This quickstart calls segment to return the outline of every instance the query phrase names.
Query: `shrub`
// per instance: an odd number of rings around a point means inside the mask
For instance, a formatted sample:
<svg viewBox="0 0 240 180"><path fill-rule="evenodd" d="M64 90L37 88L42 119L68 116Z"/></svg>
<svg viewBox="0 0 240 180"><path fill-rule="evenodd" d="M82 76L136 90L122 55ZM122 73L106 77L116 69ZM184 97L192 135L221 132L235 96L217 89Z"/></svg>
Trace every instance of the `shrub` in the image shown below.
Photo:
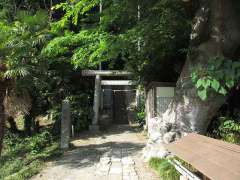
<svg viewBox="0 0 240 180"><path fill-rule="evenodd" d="M221 139L227 142L232 143L239 144L240 142L240 125L239 116L234 117L236 118L225 117L221 117L213 121L210 125L208 131L208 136L219 139Z"/></svg>
<svg viewBox="0 0 240 180"><path fill-rule="evenodd" d="M180 175L173 165L166 159L155 158L151 158L149 162L150 167L157 171L161 178L161 179L166 180L179 180L180 176Z"/></svg>
<svg viewBox="0 0 240 180"><path fill-rule="evenodd" d="M70 96L67 97L71 104L71 114L72 124L74 127L75 132L80 132L83 130L89 129L88 128L88 127L91 121L92 117L91 118L92 113L92 109L90 103L90 95L86 93L81 93L80 95Z"/></svg>
<svg viewBox="0 0 240 180"><path fill-rule="evenodd" d="M46 131L42 132L42 133L26 139L27 143L29 147L29 149L32 154L36 154L38 153L44 148L48 146L52 143L52 139L51 134L47 131Z"/></svg>
<svg viewBox="0 0 240 180"><path fill-rule="evenodd" d="M68 99L70 103L71 109L71 116L72 124L74 127L74 131L78 133L84 130L87 130L89 125L90 125L92 117L92 107L90 99L90 94L88 93L81 93L78 95L67 96L66 99ZM53 132L55 135L59 135L60 134L61 120L61 106L56 106L56 107L48 111L52 113L54 122L55 122L53 128Z"/></svg>
<svg viewBox="0 0 240 180"><path fill-rule="evenodd" d="M240 143L240 123L235 120L233 120L229 118L223 117L224 118L220 118L220 126L218 127L219 133L223 140L224 140L231 143Z"/></svg>
<svg viewBox="0 0 240 180"><path fill-rule="evenodd" d="M21 180L28 179L39 172L43 165L45 160L52 158L61 154L58 143L54 142L54 139L51 134L47 131L41 133L31 137L22 137L18 135L10 133L11 132L6 131L4 142L4 147L2 156L0 158L0 179L13 180Z"/></svg>

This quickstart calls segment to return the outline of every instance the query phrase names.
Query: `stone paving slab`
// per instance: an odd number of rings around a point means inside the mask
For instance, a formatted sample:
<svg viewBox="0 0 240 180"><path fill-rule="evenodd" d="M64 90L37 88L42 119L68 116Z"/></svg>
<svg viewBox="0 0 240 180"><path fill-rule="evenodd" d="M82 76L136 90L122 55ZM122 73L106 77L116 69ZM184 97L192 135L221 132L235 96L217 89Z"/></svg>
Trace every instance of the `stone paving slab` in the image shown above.
<svg viewBox="0 0 240 180"><path fill-rule="evenodd" d="M95 135L93 134L84 134L71 143L77 148L66 152L61 158L56 161L46 164L47 167L40 173L31 179L36 180L159 180L159 177L150 169L147 166L143 161L142 157L142 150L145 145L145 138L139 133L126 126L117 126L119 127L114 127L107 132Z"/></svg>

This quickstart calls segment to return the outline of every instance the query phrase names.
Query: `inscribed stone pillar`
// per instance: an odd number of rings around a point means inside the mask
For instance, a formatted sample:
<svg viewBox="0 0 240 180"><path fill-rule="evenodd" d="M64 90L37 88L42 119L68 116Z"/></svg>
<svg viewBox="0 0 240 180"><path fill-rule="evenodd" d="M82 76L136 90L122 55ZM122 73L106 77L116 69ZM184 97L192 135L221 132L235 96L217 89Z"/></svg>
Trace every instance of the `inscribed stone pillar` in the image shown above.
<svg viewBox="0 0 240 180"><path fill-rule="evenodd" d="M69 148L70 134L71 130L70 125L71 127L71 117L70 108L70 104L68 100L64 100L62 103L62 109L61 126L61 147L62 149L66 149Z"/></svg>

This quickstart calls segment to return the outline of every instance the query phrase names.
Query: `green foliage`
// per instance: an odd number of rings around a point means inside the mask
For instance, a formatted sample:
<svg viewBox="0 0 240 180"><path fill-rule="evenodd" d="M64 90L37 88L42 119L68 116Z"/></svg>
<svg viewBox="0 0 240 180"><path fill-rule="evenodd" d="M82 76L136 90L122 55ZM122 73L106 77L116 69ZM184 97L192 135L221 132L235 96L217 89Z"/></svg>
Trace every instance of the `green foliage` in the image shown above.
<svg viewBox="0 0 240 180"><path fill-rule="evenodd" d="M224 116L216 118L217 119L213 120L208 129L208 135L211 137L223 140L230 143L239 144L240 142L240 126L239 115L232 117L224 117Z"/></svg>
<svg viewBox="0 0 240 180"><path fill-rule="evenodd" d="M141 76L141 80L150 81L156 80L161 81L174 81L176 77L176 71L174 70L177 64L181 64L180 60L172 57L178 55L178 57L185 56L178 50L188 44L188 40L187 36L189 28L188 19L185 11L179 2L174 0L169 1L163 0L159 1L153 0L149 1L115 1L112 5L113 10L106 11L103 17L103 24L109 29L114 28L113 33L116 39L114 45L115 52L120 52L120 56L125 63L125 68ZM140 5L140 11L141 17L137 20L137 6ZM110 16L106 19L110 22L104 22L104 16ZM113 62L118 63L118 60ZM116 19L111 20L112 17Z"/></svg>
<svg viewBox="0 0 240 180"><path fill-rule="evenodd" d="M23 11L19 10L13 22L0 22L1 28L0 33L5 35L2 40L0 46L0 51L5 53L4 54L3 58L8 68L5 77L10 78L20 77L28 75L33 72L34 65L38 64L40 58L38 49L45 43L47 38L46 29L48 25L47 20L47 15L46 11L40 10L33 14L27 11Z"/></svg>
<svg viewBox="0 0 240 180"><path fill-rule="evenodd" d="M53 9L58 10L58 9L62 9L65 13L61 20L52 24L53 28L54 31L57 32L60 30L60 31L66 28L67 30L68 28L67 26L72 23L75 25L76 25L79 23L79 19L84 15L89 15L88 13L95 7L99 4L100 1L98 0L90 0L92 1L86 0L80 0L78 1L74 0L69 2L64 3L60 3L56 5Z"/></svg>
<svg viewBox="0 0 240 180"><path fill-rule="evenodd" d="M89 94L85 93L87 94L81 93L83 94L76 96L71 96L66 98L69 99L71 104L71 114L72 124L74 127L74 131L76 132L80 132L83 130L87 130L92 118L92 109L90 103L90 99Z"/></svg>
<svg viewBox="0 0 240 180"><path fill-rule="evenodd" d="M57 4L53 9L57 11L62 10L64 13L60 19L56 21L51 24L51 31L54 35L54 39L43 49L42 54L49 58L66 57L70 59L76 68L79 67L94 67L102 61L105 60L106 48L107 47L106 42L107 37L105 33L100 31L96 24L100 18L94 17L97 12L93 10L98 6L99 1L95 0L90 1L84 0L77 1L73 1L64 3ZM96 19L91 22L91 18Z"/></svg>
<svg viewBox="0 0 240 180"><path fill-rule="evenodd" d="M106 57L105 55L107 50L107 43L105 42L106 38L107 38L105 34L101 33L97 30L83 30L77 34L66 32L63 36L57 37L50 42L45 48L42 53L47 57L52 57L50 58L72 55L71 60L73 64L76 68L81 67L81 68L88 67L93 67L99 64L99 62L104 61ZM102 40L99 40L101 36Z"/></svg>
<svg viewBox="0 0 240 180"><path fill-rule="evenodd" d="M25 167L16 173L13 174L4 178L4 180L24 180L35 175L39 172L39 170L43 164L43 163L37 160L35 161L34 161L29 165ZM19 166L23 165L19 162L20 163L16 165L16 167Z"/></svg>
<svg viewBox="0 0 240 180"><path fill-rule="evenodd" d="M40 54L40 50L46 42L48 38L48 34L47 30L48 26L48 14L46 10L38 9L35 11L28 11L25 9L18 8L14 1L12 6L16 5L13 16L8 16L0 18L0 33L5 35L2 37L1 35L0 50L0 58L3 62L7 68L5 72L1 72L1 78L4 79L12 80L13 84L9 90L9 95L11 91L14 92L10 94L16 94L16 99L21 99L22 105L24 105L24 101L29 103L34 97L32 96L37 93L36 88L37 84L36 82L40 83L42 76L45 72L47 67L45 63ZM28 99L24 99L25 97L29 97ZM13 11L10 8L9 11ZM31 104L28 105L31 107ZM29 111L31 108L28 108ZM1 12L1 6L0 9Z"/></svg>
<svg viewBox="0 0 240 180"><path fill-rule="evenodd" d="M2 156L0 158L0 179L17 180L21 180L28 179L39 172L43 165L44 161L54 157L58 156L62 153L59 149L58 144L54 142L54 139L49 132L43 132L39 134L32 137L24 138L20 136L7 132L5 135L4 144L4 148Z"/></svg>
<svg viewBox="0 0 240 180"><path fill-rule="evenodd" d="M127 69L144 76L151 74L163 72L169 73L169 80L176 78L176 74L169 71L174 64L171 59L177 55L184 56L179 49L188 45L188 36L190 29L190 24L188 20L188 15L180 2L176 0L164 0L158 1L154 0L137 2L124 0L122 1L110 1L108 0L103 2L103 13L99 15L99 0L88 1L84 0L79 0L57 4L54 9L57 12L62 11L62 17L51 24L51 31L53 35L53 40L43 49L42 54L49 58L61 58L69 60L77 68L95 68L101 62L105 62L108 68L119 69ZM137 6L141 5L141 18L137 19ZM165 62L169 62L169 70L160 69ZM138 51L137 42L140 41L141 51Z"/></svg>
<svg viewBox="0 0 240 180"><path fill-rule="evenodd" d="M91 101L92 101L91 97L91 93L87 92L80 92L82 93L77 93L77 95L66 96L65 100L66 99L68 99L70 103L71 109L71 118L75 133L79 133L83 131L88 129L89 124L90 125L92 118L92 114L93 116ZM48 113L51 114L53 121L54 121L53 132L55 135L59 135L60 133L61 113L61 106L54 103L52 107L48 110Z"/></svg>
<svg viewBox="0 0 240 180"><path fill-rule="evenodd" d="M24 67L18 66L16 67L6 71L4 75L4 78L9 79L19 77L24 77L30 74L29 69L28 71L27 67L23 66Z"/></svg>
<svg viewBox="0 0 240 180"><path fill-rule="evenodd" d="M191 172L193 173L197 173L199 171L197 169L192 166L192 165L181 159L175 156L174 159L175 160L179 162L180 164Z"/></svg>
<svg viewBox="0 0 240 180"><path fill-rule="evenodd" d="M50 133L46 131L36 136L31 137L26 140L29 141L29 146L32 154L38 154L43 148L47 146L53 141Z"/></svg>
<svg viewBox="0 0 240 180"><path fill-rule="evenodd" d="M151 158L149 162L150 167L157 171L160 176L160 178L164 179L165 180L179 180L180 176L179 178L180 175L173 165L166 159L155 158Z"/></svg>
<svg viewBox="0 0 240 180"><path fill-rule="evenodd" d="M197 89L199 97L203 100L207 100L207 98L212 95L210 93L215 92L222 95L226 95L239 81L240 75L240 62L229 60L222 57L216 57L211 59L210 59L206 67L199 67L194 70L191 75L192 81L195 85Z"/></svg>
<svg viewBox="0 0 240 180"><path fill-rule="evenodd" d="M220 119L220 126L218 128L219 135L220 135L222 139L228 142L238 144L240 143L240 122L239 122L235 120L230 119L230 118L223 117L221 118Z"/></svg>
<svg viewBox="0 0 240 180"><path fill-rule="evenodd" d="M145 123L145 109L142 109L138 111L137 114L137 120L138 122L142 127Z"/></svg>
<svg viewBox="0 0 240 180"><path fill-rule="evenodd" d="M144 96L140 96L140 101L138 107L136 107L137 117L136 119L140 126L143 126L145 123L145 101Z"/></svg>

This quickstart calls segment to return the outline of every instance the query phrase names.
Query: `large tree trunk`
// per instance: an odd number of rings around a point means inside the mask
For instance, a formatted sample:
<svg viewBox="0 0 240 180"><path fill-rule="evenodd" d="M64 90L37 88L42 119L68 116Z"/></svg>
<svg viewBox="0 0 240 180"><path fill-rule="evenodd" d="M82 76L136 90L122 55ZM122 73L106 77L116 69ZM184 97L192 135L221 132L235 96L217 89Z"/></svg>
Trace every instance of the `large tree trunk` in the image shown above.
<svg viewBox="0 0 240 180"><path fill-rule="evenodd" d="M0 79L0 156L1 154L1 153L3 145L4 130L5 122L5 114L3 102L4 102L4 98L6 93L6 89L7 87L6 83L2 82L1 81Z"/></svg>
<svg viewBox="0 0 240 180"><path fill-rule="evenodd" d="M176 93L172 102L165 113L157 121L158 126L157 126L148 143L145 156L148 158L152 156L158 156L162 157L167 155L163 145L171 142L190 132L205 133L208 126L211 120L218 110L226 100L226 97L218 94L212 94L205 102L198 97L196 89L191 79L191 74L195 68L200 66L204 68L210 59L217 56L221 56L233 59L240 47L240 37L239 16L235 9L237 1L233 0L200 0L200 7L196 14L191 35L190 48L185 65L184 66L181 74L177 83Z"/></svg>

